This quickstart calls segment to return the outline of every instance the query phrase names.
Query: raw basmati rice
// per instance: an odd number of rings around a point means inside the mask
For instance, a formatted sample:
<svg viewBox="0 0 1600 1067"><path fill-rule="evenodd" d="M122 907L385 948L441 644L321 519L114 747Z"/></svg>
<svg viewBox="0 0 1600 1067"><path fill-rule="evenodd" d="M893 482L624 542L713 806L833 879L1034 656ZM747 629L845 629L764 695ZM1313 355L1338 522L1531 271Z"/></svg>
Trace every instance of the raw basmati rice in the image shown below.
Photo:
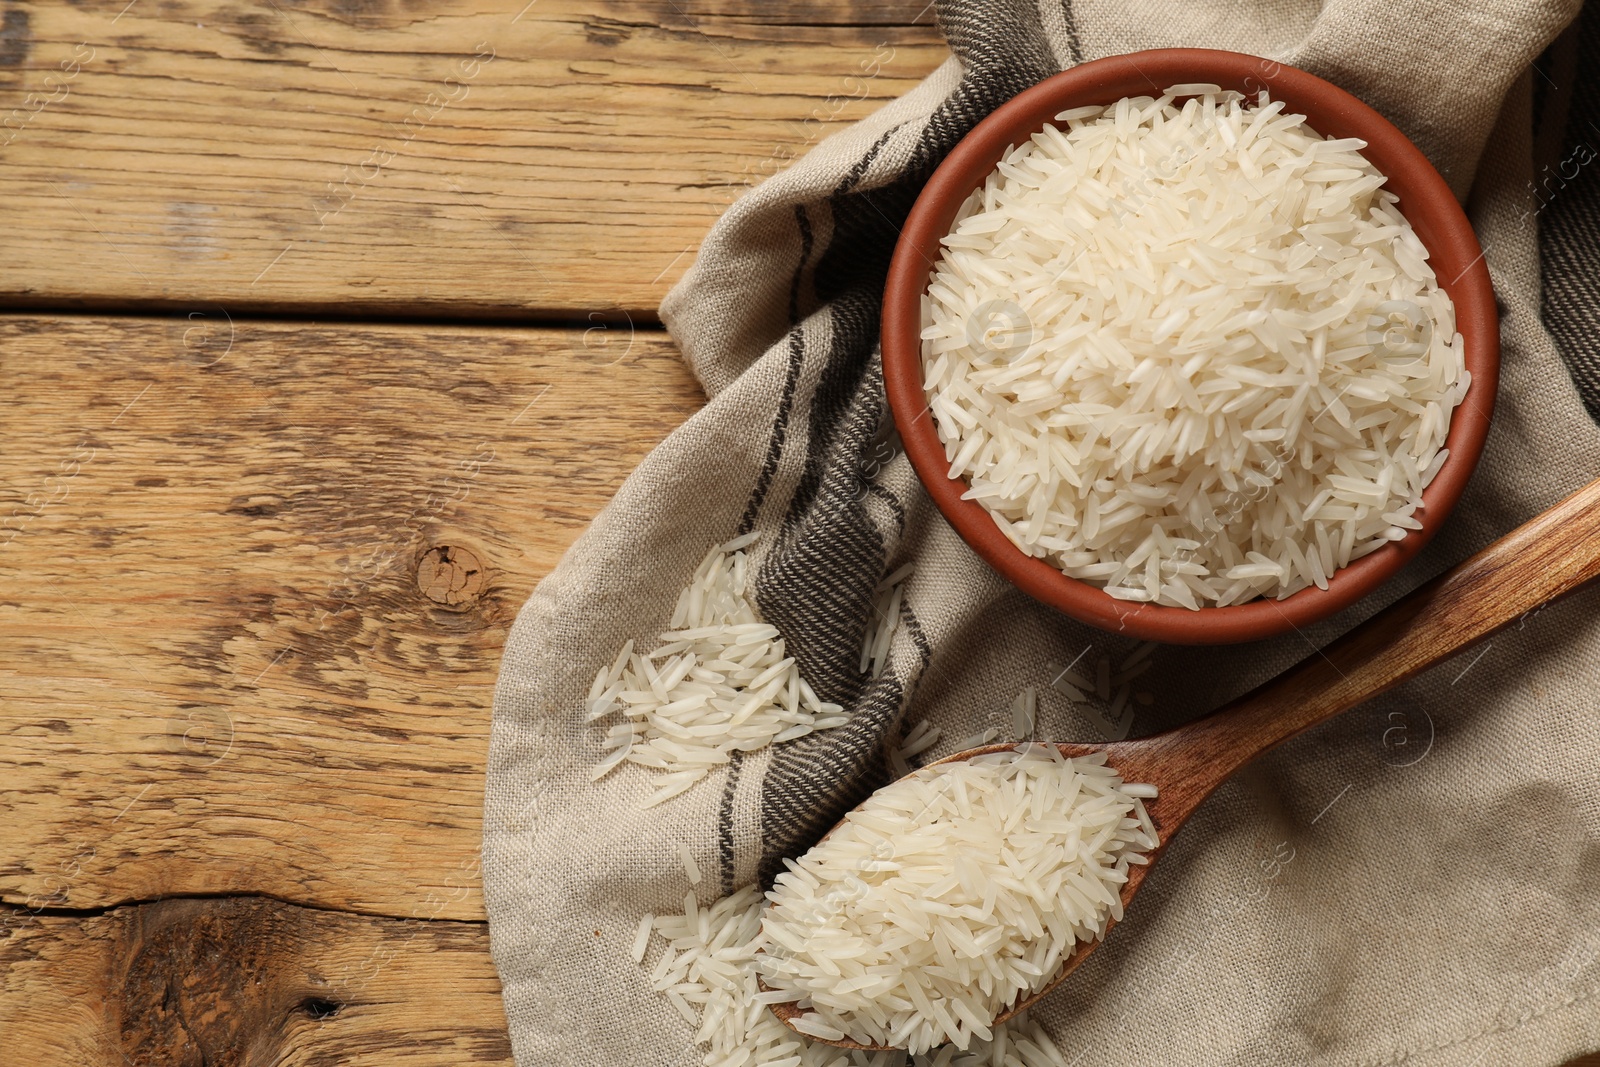
<svg viewBox="0 0 1600 1067"><path fill-rule="evenodd" d="M669 629L658 636L658 647L647 654L637 654L630 639L611 664L597 674L586 700L587 720L595 723L618 711L626 720L609 728L601 747L606 754L590 775L597 781L626 761L661 772L652 781L656 790L643 804L647 808L684 792L737 751L751 752L846 722L842 706L820 700L786 651L776 628L760 621L747 588L749 578L744 551L758 536L752 532L711 549L680 596Z"/></svg>
<svg viewBox="0 0 1600 1067"><path fill-rule="evenodd" d="M903 596L901 583L914 572L914 564L906 564L882 581L876 588L872 619L874 624L868 628L861 654L860 670L875 678L881 676L887 663L890 646L899 624Z"/></svg>
<svg viewBox="0 0 1600 1067"><path fill-rule="evenodd" d="M655 933L667 942L649 976L652 988L695 1027L694 1040L703 1049L703 1067L1069 1067L1066 1060L1047 1034L1024 1014L994 1028L993 1041L975 1040L966 1052L950 1047L912 1058L902 1051L868 1052L847 1050L811 1041L783 1026L768 1008L786 994L762 993L757 983L756 958L766 942L760 921L766 902L755 886L748 886L689 916L662 916L651 919ZM646 957L641 949L635 962Z"/></svg>
<svg viewBox="0 0 1600 1067"><path fill-rule="evenodd" d="M955 746L955 751L959 752L986 746L998 738L1000 731L996 728L988 728L980 733L968 736L957 742Z"/></svg>
<svg viewBox="0 0 1600 1067"><path fill-rule="evenodd" d="M693 856L691 846L681 841L676 845L680 860L690 885L698 885L702 877L700 869Z"/></svg>
<svg viewBox="0 0 1600 1067"><path fill-rule="evenodd" d="M1021 692L1012 704L1010 711L1014 730L1013 737L1020 742L1033 740L1037 721L1037 690L1029 686Z"/></svg>
<svg viewBox="0 0 1600 1067"><path fill-rule="evenodd" d="M1054 663L1047 665L1053 674L1049 684L1052 689L1066 697L1069 704L1088 718L1091 724L1099 728L1105 740L1121 740L1127 736L1132 724L1130 701L1149 707L1155 701L1152 693L1134 689L1132 683L1154 665L1150 655L1156 647L1156 642L1141 642L1114 668L1109 656L1101 655L1094 662L1093 681L1073 669L1094 646L1088 646L1065 669Z"/></svg>
<svg viewBox="0 0 1600 1067"><path fill-rule="evenodd" d="M1141 863L1158 843L1139 797L1131 795L1101 755L1067 760L1055 746L1031 744L957 763L928 766L875 793L826 838L778 876L770 893L758 970L765 983L814 1015L812 1033L828 1027L862 1043L925 1051L948 1042L960 1049L994 1038L993 1022L1000 1013L1050 981L1079 942L1098 939L1123 912L1119 893L1130 863Z"/></svg>
<svg viewBox="0 0 1600 1067"><path fill-rule="evenodd" d="M1469 388L1452 303L1435 278L1426 250L1355 139L1324 139L1281 103L1192 84L1098 108L1076 108L1010 151L961 208L923 299L924 383L950 468L1016 547L1122 599L1196 608L1325 587L1334 571L1419 527L1421 495L1441 466L1452 412Z"/></svg>
<svg viewBox="0 0 1600 1067"><path fill-rule="evenodd" d="M911 761L935 745L942 735L942 731L925 720L921 720L908 730L897 746L891 746L888 751L890 768L896 778L903 777L913 770Z"/></svg>
<svg viewBox="0 0 1600 1067"><path fill-rule="evenodd" d="M645 956L654 919L652 914L646 913L639 926L632 947L630 955L635 963L642 963Z"/></svg>

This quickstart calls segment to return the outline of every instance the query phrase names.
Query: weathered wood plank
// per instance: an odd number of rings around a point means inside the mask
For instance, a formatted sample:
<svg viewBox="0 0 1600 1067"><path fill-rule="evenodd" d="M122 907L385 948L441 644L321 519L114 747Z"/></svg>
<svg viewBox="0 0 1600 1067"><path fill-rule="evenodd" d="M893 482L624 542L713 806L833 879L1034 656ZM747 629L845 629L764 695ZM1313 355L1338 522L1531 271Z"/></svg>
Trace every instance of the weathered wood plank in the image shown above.
<svg viewBox="0 0 1600 1067"><path fill-rule="evenodd" d="M296 325L237 321L232 326L152 320L0 318L0 370L7 383L6 446L0 461L0 796L0 899L31 908L100 906L177 894L259 893L324 906L411 918L432 894L449 896L440 918L481 917L475 876L491 693L504 634L529 591L647 451L701 402L699 392L664 334Z"/></svg>
<svg viewBox="0 0 1600 1067"><path fill-rule="evenodd" d="M575 317L620 309L646 318L689 261L708 226L743 187L775 171L825 133L903 93L947 55L921 2L837 1L794 8L748 0L458 0L420 6L396 0L326 0L241 7L226 0L112 0L91 5L8 5L0 51L0 198L8 207L0 238L0 303L16 306L121 306L303 311L334 306L343 314Z"/></svg>
<svg viewBox="0 0 1600 1067"><path fill-rule="evenodd" d="M464 1063L512 1063L498 980L487 951L487 927L478 923L377 918L303 908L260 897L174 900L117 908L93 917L33 916L0 907L0 1024L7 1063L96 1067L229 1067L385 1065L456 1067Z"/></svg>
<svg viewBox="0 0 1600 1067"><path fill-rule="evenodd" d="M30 915L0 905L0 1030L5 1036L6 1063L89 1067L269 1067L292 1064L301 1067L455 1067L466 1062L509 1065L512 1061L497 978L488 954L487 927L481 923L376 918L303 908L259 897L183 899L116 908L95 916ZM1600 1054L1572 1060L1566 1067L1600 1067Z"/></svg>

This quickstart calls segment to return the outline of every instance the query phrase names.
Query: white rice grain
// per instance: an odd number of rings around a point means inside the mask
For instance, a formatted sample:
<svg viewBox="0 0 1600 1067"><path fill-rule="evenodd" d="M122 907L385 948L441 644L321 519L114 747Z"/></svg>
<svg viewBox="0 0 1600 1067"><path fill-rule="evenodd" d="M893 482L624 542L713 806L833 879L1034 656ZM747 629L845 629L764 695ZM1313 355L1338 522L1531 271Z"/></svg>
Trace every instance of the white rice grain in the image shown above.
<svg viewBox="0 0 1600 1067"><path fill-rule="evenodd" d="M1101 756L1067 759L1050 745L1019 745L1013 750L922 769L876 792L825 839L776 877L762 923L765 946L755 965L764 981L807 1008L810 1032L838 1031L861 1043L902 1046L919 1055L948 1042L965 1051L981 1041L999 1042L992 1024L997 1015L1051 980L1080 941L1097 940L1121 913L1120 889L1129 867L1158 844L1138 794L1154 794L1150 787L1126 786Z"/></svg>
<svg viewBox="0 0 1600 1067"><path fill-rule="evenodd" d="M777 629L759 620L750 594L744 550L757 539L752 531L710 550L679 597L669 630L659 634L654 652L640 656L629 639L612 663L597 674L586 701L585 720L595 723L618 711L626 721L610 727L602 746L606 754L590 774L597 781L626 762L661 772L651 780L654 791L642 806L650 807L682 794L706 775L710 767L728 762L733 751L751 752L847 722L842 706L822 701L802 678Z"/></svg>
<svg viewBox="0 0 1600 1067"><path fill-rule="evenodd" d="M873 677L880 677L887 664L891 642L898 629L903 596L902 584L914 571L914 564L906 564L889 576L876 588L872 612L873 625L869 626L862 648L859 669Z"/></svg>
<svg viewBox="0 0 1600 1067"><path fill-rule="evenodd" d="M1255 102L1211 86L1186 85L1101 108L1075 108L1009 152L958 212L924 299L924 385L950 468L1018 548L1118 597L1194 609L1326 586L1335 570L1417 529L1423 491L1440 468L1451 415L1470 385L1452 303L1427 263L1427 251L1355 139L1327 140L1262 94Z"/></svg>
<svg viewBox="0 0 1600 1067"><path fill-rule="evenodd" d="M635 963L642 963L646 953L654 919L652 914L646 913L642 919L637 931L630 954Z"/></svg>
<svg viewBox="0 0 1600 1067"><path fill-rule="evenodd" d="M698 885L702 877L701 872L693 856L691 848L687 843L681 841L676 845L684 871L691 885Z"/></svg>
<svg viewBox="0 0 1600 1067"><path fill-rule="evenodd" d="M900 1051L868 1052L842 1049L813 1041L786 1028L768 1009L787 993L762 993L757 985L756 958L766 941L760 920L766 901L752 885L697 911L692 921L686 916L662 915L641 929L651 930L667 941L662 960L649 975L651 987L663 995L675 1013L690 1021L705 1067L1068 1067L1068 1062L1041 1028L1024 1014L993 1028L993 1042L976 1038L966 1052L950 1047L914 1057ZM636 958L643 959L647 951L640 949Z"/></svg>

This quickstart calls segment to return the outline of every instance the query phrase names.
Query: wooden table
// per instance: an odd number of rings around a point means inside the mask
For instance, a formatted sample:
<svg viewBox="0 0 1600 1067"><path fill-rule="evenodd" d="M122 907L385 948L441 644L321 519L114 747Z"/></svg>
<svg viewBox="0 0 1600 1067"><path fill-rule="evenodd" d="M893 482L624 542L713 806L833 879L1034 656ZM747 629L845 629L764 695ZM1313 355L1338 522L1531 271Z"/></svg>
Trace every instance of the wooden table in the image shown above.
<svg viewBox="0 0 1600 1067"><path fill-rule="evenodd" d="M0 476L0 789L0 1035L8 1064L443 1064L511 1061L475 866L492 687L504 638L519 605L638 460L702 401L653 310L724 206L830 131L904 92L947 56L926 7L887 0L830 0L793 6L742 0L265 0L86 0L68 5L6 4L0 26L0 176L0 346L7 385Z"/></svg>
<svg viewBox="0 0 1600 1067"><path fill-rule="evenodd" d="M654 312L725 205L823 136L906 91L948 55L926 10L886 0L836 0L794 8L745 0L264 0L88 0L72 4L6 3L0 15L0 343L6 386L0 466L0 923L0 1062L23 1064L440 1064L511 1061L476 869L492 687L506 631L529 592L645 453L703 401Z"/></svg>

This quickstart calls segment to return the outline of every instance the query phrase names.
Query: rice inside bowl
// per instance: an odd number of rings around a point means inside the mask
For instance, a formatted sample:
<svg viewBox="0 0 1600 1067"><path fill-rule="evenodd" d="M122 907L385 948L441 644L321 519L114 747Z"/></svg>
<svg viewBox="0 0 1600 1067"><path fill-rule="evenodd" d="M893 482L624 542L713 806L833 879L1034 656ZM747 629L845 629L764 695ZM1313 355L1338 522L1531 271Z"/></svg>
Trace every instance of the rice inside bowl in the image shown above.
<svg viewBox="0 0 1600 1067"><path fill-rule="evenodd" d="M1355 139L1325 140L1279 103L1205 86L1177 86L1161 96L1069 111L1007 154L959 211L923 300L924 387L951 469L1017 548L1123 599L1194 608L1284 596L1326 581L1337 569L1418 527L1422 492L1443 464L1451 413L1470 385L1450 298L1437 284L1423 246Z"/></svg>

